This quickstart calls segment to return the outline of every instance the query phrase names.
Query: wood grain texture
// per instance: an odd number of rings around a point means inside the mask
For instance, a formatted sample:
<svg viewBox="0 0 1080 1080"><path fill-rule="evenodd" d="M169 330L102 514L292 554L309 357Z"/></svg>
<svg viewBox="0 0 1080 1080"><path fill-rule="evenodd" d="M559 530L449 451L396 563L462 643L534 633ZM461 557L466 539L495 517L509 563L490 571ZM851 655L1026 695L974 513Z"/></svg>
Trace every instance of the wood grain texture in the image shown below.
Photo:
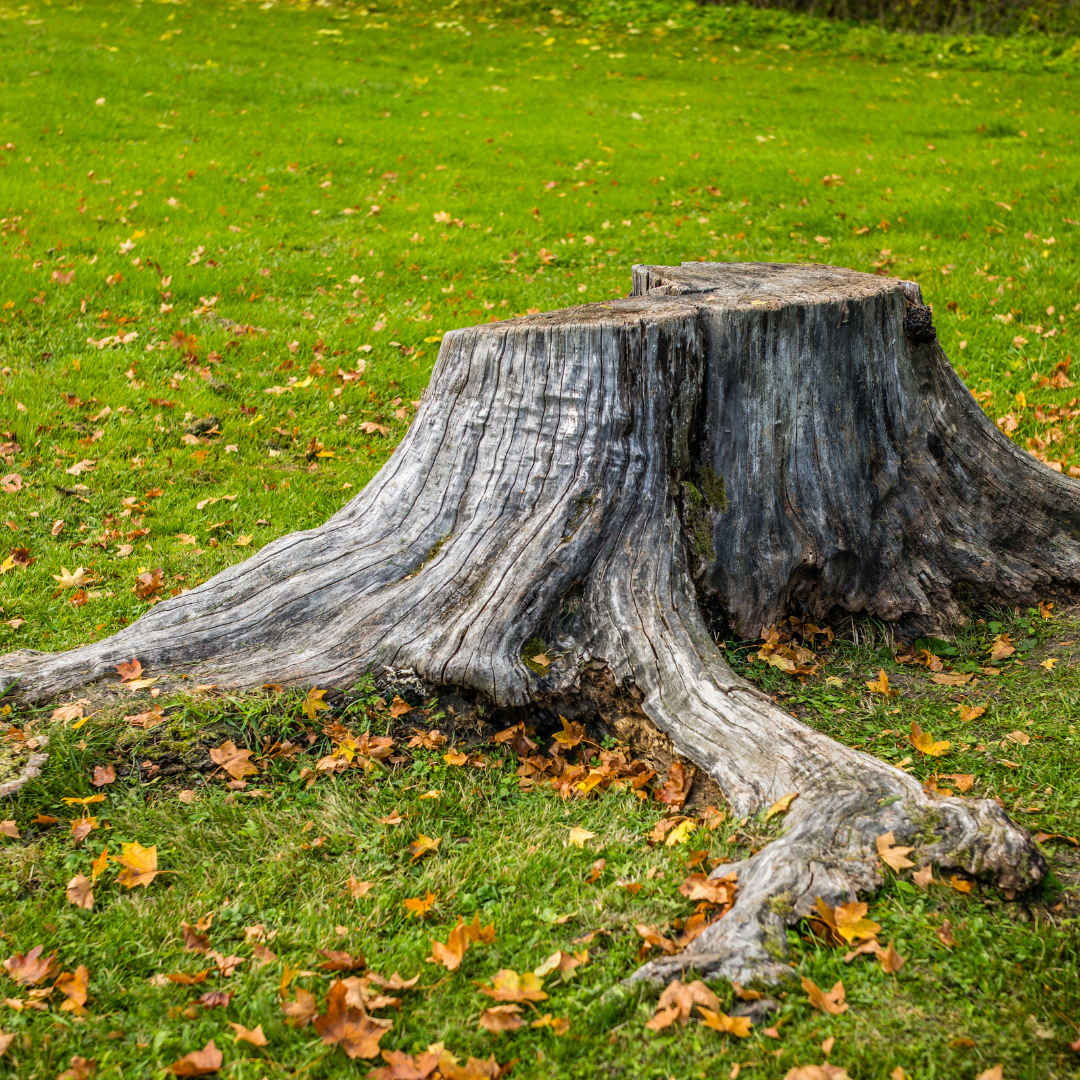
<svg viewBox="0 0 1080 1080"><path fill-rule="evenodd" d="M448 333L414 423L391 459L363 491L321 528L285 536L191 592L163 602L114 637L62 654L15 652L0 659L0 678L27 700L43 700L113 672L112 664L136 654L151 675L189 675L228 686L346 684L366 670L410 669L430 684L473 688L502 706L575 697L584 669L603 664L677 748L716 778L738 817L797 790L783 837L740 866L736 907L685 954L646 967L641 976L662 979L685 964L738 979L785 976L783 927L810 909L818 895L833 903L881 884L874 839L888 830L927 857L1018 890L1038 882L1046 869L1036 847L996 804L930 796L908 775L800 724L727 667L701 611L705 606L751 637L788 610L820 617L837 610L874 614L910 631L944 628L974 602L1029 603L1073 590L1080 576L1080 485L1040 465L997 431L953 372L937 343L912 342L903 332L905 311L922 300L915 285L838 268L765 264L693 264L633 268L634 293L624 299ZM553 664L539 673L523 661L522 648L534 636L544 641Z"/></svg>

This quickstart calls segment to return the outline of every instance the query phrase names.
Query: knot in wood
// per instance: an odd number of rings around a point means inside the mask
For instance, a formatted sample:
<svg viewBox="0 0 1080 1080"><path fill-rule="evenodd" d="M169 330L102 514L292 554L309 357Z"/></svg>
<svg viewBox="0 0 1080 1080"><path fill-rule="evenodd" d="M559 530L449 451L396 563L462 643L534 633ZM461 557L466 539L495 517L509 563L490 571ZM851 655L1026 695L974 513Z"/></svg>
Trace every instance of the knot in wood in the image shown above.
<svg viewBox="0 0 1080 1080"><path fill-rule="evenodd" d="M936 331L932 324L932 310L928 305L913 304L908 307L903 324L904 331L909 340L919 343L933 343L936 339Z"/></svg>

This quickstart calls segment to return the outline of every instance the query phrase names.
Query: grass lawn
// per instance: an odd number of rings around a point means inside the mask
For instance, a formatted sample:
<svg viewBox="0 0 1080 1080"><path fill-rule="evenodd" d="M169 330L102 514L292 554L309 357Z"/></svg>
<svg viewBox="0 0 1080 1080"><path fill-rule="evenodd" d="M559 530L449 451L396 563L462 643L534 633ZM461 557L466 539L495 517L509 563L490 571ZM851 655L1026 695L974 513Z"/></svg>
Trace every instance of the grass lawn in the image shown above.
<svg viewBox="0 0 1080 1080"><path fill-rule="evenodd" d="M702 259L829 262L918 280L959 374L1009 435L1058 469L1080 471L1079 394L1068 366L1080 320L1078 90L1070 70L994 70L934 59L889 63L807 50L799 35L712 39L688 26L568 23L563 17L413 9L89 2L67 8L37 1L0 11L0 403L4 514L13 553L0 569L1 647L60 650L107 634L284 533L317 525L363 487L406 430L446 329L627 293L630 264ZM242 695L212 689L177 698L108 685L65 722L46 709L6 708L0 783L25 765L28 739L49 739L45 772L3 805L0 929L12 956L42 944L61 972L89 969L88 997L4 978L0 1030L12 1036L0 1067L23 1080L57 1077L76 1055L96 1061L96 1077L147 1077L214 1039L229 1077L362 1075L382 1061L353 1060L283 1013L278 991L323 1007L332 978L321 950L362 953L374 972L421 978L375 1015L394 1020L380 1046L413 1054L439 1041L460 1058L516 1059L512 1077L783 1078L794 1066L832 1061L855 1079L970 1080L1001 1063L1005 1080L1078 1075L1080 858L1079 774L1080 619L1035 611L984 612L940 658L966 685L939 685L926 667L899 664L881 627L845 622L819 676L794 683L730 641L732 662L810 723L945 785L997 799L1046 840L1054 875L1039 895L1010 901L978 883L968 892L895 874L868 912L907 962L891 975L870 955L852 961L801 926L788 933L794 972L827 989L842 978L850 1008L840 1016L814 1011L796 979L744 1040L693 1023L650 1032L656 993L608 991L637 966L640 922L668 934L695 909L676 889L695 868L740 857L783 828L783 816L700 826L680 846L646 839L665 807L625 786L565 800L542 782L521 785L516 754L491 736L511 720L442 700L394 717L368 681L302 711L307 687ZM483 983L503 968L530 972L559 949L587 962L546 976L537 1013L570 1021L497 1035L478 1029ZM65 886L126 844L155 846L160 874L144 887L124 888L115 862L98 876L91 910L68 903ZM394 761L312 776L343 737L337 727L395 738ZM456 972L424 961L461 916L494 924L494 942L471 945ZM230 786L209 753L227 742L253 751L258 770ZM913 720L950 746L939 759L918 754L906 741ZM235 1041L229 1022L264 1031L266 1047ZM443 747L405 745L432 726L451 736ZM993 639L1004 632L1018 651L990 666ZM865 686L884 668L899 694L885 698ZM181 929L213 915L205 947ZM440 841L427 856L408 851L421 834ZM162 975L206 972L206 981L182 986ZM93 787L94 769L111 767L116 780ZM731 987L715 985L723 1010L735 1006ZM231 993L226 1004L199 1004L201 993ZM710 802L699 784L691 816Z"/></svg>

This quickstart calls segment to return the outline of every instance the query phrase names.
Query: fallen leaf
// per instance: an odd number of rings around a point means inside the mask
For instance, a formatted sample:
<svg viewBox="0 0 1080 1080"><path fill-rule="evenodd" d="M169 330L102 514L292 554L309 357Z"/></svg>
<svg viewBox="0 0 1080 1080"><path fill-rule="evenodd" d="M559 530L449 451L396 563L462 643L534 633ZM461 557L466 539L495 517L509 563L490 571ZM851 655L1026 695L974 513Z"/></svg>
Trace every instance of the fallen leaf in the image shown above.
<svg viewBox="0 0 1080 1080"><path fill-rule="evenodd" d="M392 1021L372 1018L346 1002L348 989L343 981L337 980L331 984L328 992L326 1013L315 1017L314 1026L324 1045L341 1045L351 1060L359 1057L367 1059L378 1057L380 1051L379 1042L392 1026Z"/></svg>
<svg viewBox="0 0 1080 1080"><path fill-rule="evenodd" d="M448 764L452 766L464 766L468 760L468 754L455 751L452 750L443 755L443 759Z"/></svg>
<svg viewBox="0 0 1080 1080"><path fill-rule="evenodd" d="M228 740L219 747L210 749L209 754L212 761L221 767L236 780L240 780L249 775L254 775L258 774L258 769L250 760L252 754L251 750L237 748L232 741Z"/></svg>
<svg viewBox="0 0 1080 1080"><path fill-rule="evenodd" d="M93 777L90 782L92 786L101 787L115 782L116 778L116 774L114 766L110 764L104 767L99 765L94 767L94 772Z"/></svg>
<svg viewBox="0 0 1080 1080"><path fill-rule="evenodd" d="M0 833L14 839L21 839L21 834L14 819L10 819L0 822Z"/></svg>
<svg viewBox="0 0 1080 1080"><path fill-rule="evenodd" d="M62 566L60 575L52 575L59 584L60 589L81 588L92 580L92 577L86 573L85 568L79 567L72 573Z"/></svg>
<svg viewBox="0 0 1080 1080"><path fill-rule="evenodd" d="M1017 730L1006 734L1002 742L1002 747L1005 748L1006 742L1022 745L1029 745L1031 741L1030 737L1023 731Z"/></svg>
<svg viewBox="0 0 1080 1080"><path fill-rule="evenodd" d="M412 711L413 707L410 705L399 696L395 695L391 701L390 710L390 716L395 719Z"/></svg>
<svg viewBox="0 0 1080 1080"><path fill-rule="evenodd" d="M793 792L785 795L772 804L766 812L764 820L767 822L773 817L788 810L793 800L798 797L798 792Z"/></svg>
<svg viewBox="0 0 1080 1080"><path fill-rule="evenodd" d="M1052 671L1058 662L1058 658L1048 658L1038 664L1049 671Z"/></svg>
<svg viewBox="0 0 1080 1080"><path fill-rule="evenodd" d="M133 658L130 662L123 662L114 666L120 675L122 681L126 682L140 677L143 669L141 664L137 659Z"/></svg>
<svg viewBox="0 0 1080 1080"><path fill-rule="evenodd" d="M329 705L326 704L323 698L327 691L325 688L321 690L313 686L305 698L302 706L302 710L305 716L310 720L315 720L319 711L329 710Z"/></svg>
<svg viewBox="0 0 1080 1080"><path fill-rule="evenodd" d="M4 961L4 966L9 976L18 986L34 986L45 980L53 969L56 953L44 958L40 957L45 946L39 945L31 948L26 955L16 954Z"/></svg>
<svg viewBox="0 0 1080 1080"><path fill-rule="evenodd" d="M959 792L967 792L973 785L975 779L974 774L954 774L942 774L942 779L951 780Z"/></svg>
<svg viewBox="0 0 1080 1080"><path fill-rule="evenodd" d="M178 972L166 974L165 978L169 981L177 985L187 986L200 984L206 981L210 969L205 969L199 972L193 973Z"/></svg>
<svg viewBox="0 0 1080 1080"><path fill-rule="evenodd" d="M519 1005L512 1003L485 1008L479 1015L479 1027L492 1033L498 1033L517 1030L526 1024L520 1017L522 1010Z"/></svg>
<svg viewBox="0 0 1080 1080"><path fill-rule="evenodd" d="M187 1077L203 1075L217 1071L221 1067L223 1059L222 1052L217 1048L211 1039L202 1050L189 1053L166 1068L177 1077Z"/></svg>
<svg viewBox="0 0 1080 1080"><path fill-rule="evenodd" d="M351 875L348 884L348 890L353 899L359 899L367 895L373 887L374 883L367 881L360 881L353 875Z"/></svg>
<svg viewBox="0 0 1080 1080"><path fill-rule="evenodd" d="M978 718L986 713L986 706L974 706L958 705L957 709L960 721L970 721Z"/></svg>
<svg viewBox="0 0 1080 1080"><path fill-rule="evenodd" d="M907 740L913 747L921 753L928 756L939 757L952 745L950 741L935 741L930 733L922 730L916 721L911 722L911 733Z"/></svg>
<svg viewBox="0 0 1080 1080"><path fill-rule="evenodd" d="M235 1042L245 1041L255 1046L262 1047L268 1045L268 1041L263 1032L261 1023L253 1029L249 1029L238 1023L234 1022L228 1022L228 1026L234 1030L235 1034Z"/></svg>
<svg viewBox="0 0 1080 1080"><path fill-rule="evenodd" d="M225 956L216 950L210 950L206 955L208 959L213 960L217 966L219 975L225 977L231 977L242 963L246 963L246 958L233 955Z"/></svg>
<svg viewBox="0 0 1080 1080"><path fill-rule="evenodd" d="M71 879L66 888L66 896L70 904L86 910L92 909L94 904L93 885L92 881L83 874L78 874Z"/></svg>
<svg viewBox="0 0 1080 1080"><path fill-rule="evenodd" d="M1003 633L996 636L992 644L989 656L991 662L999 661L1008 657L1014 654L1016 650L1011 641L1010 637L1007 633Z"/></svg>
<svg viewBox="0 0 1080 1080"><path fill-rule="evenodd" d="M480 992L489 996L498 1001L522 1003L520 1002L545 1000L548 996L543 990L541 980L532 972L525 972L520 975L512 969L500 969L493 978L490 986L478 982L474 982Z"/></svg>
<svg viewBox="0 0 1080 1080"><path fill-rule="evenodd" d="M233 996L232 991L213 990L200 995L198 1000L205 1008L224 1007L228 1007Z"/></svg>
<svg viewBox="0 0 1080 1080"><path fill-rule="evenodd" d="M999 1064L989 1069L981 1072L975 1077L975 1080L1004 1080L1003 1065Z"/></svg>
<svg viewBox="0 0 1080 1080"><path fill-rule="evenodd" d="M913 882L920 888L925 890L930 884L934 882L932 864L927 864L912 875Z"/></svg>
<svg viewBox="0 0 1080 1080"><path fill-rule="evenodd" d="M951 929L951 924L949 920L945 920L940 927L936 928L935 932L940 942L945 946L953 949L956 945L956 941Z"/></svg>
<svg viewBox="0 0 1080 1080"><path fill-rule="evenodd" d="M732 1017L719 1010L715 1011L698 1004L697 1008L703 1019L703 1025L717 1031L734 1035L740 1038L748 1038L751 1034L751 1020L747 1017Z"/></svg>
<svg viewBox="0 0 1080 1080"><path fill-rule="evenodd" d="M117 882L129 889L139 886L148 886L158 874L157 863L156 845L146 848L137 843L122 843L122 854L111 858L123 867L117 878Z"/></svg>
<svg viewBox="0 0 1080 1080"><path fill-rule="evenodd" d="M809 1065L792 1067L784 1076L784 1080L851 1080L846 1069L826 1062L821 1065Z"/></svg>
<svg viewBox="0 0 1080 1080"><path fill-rule="evenodd" d="M409 898L404 901L404 905L409 917L414 915L423 917L436 902L438 898L438 892L433 893L429 891L425 897Z"/></svg>
<svg viewBox="0 0 1080 1080"><path fill-rule="evenodd" d="M430 838L421 833L415 841L409 844L407 849L411 857L413 864L426 855L433 853L437 850L442 838Z"/></svg>
<svg viewBox="0 0 1080 1080"><path fill-rule="evenodd" d="M70 1059L70 1068L59 1074L57 1080L91 1080L95 1073L97 1064L96 1059L86 1059L78 1055L73 1055ZM3 1036L0 1034L0 1056L6 1047L2 1044Z"/></svg>
<svg viewBox="0 0 1080 1080"><path fill-rule="evenodd" d="M209 951L209 938L204 934L199 934L195 928L185 921L180 924L184 943L184 950L204 954Z"/></svg>
<svg viewBox="0 0 1080 1080"><path fill-rule="evenodd" d="M898 873L903 869L913 867L914 863L905 856L915 848L895 846L894 832L890 831L876 838L876 845L879 856L894 872Z"/></svg>
<svg viewBox="0 0 1080 1080"><path fill-rule="evenodd" d="M165 713L161 707L155 705L149 709L137 714L125 716L124 720L134 727L145 730L153 727L164 721Z"/></svg>
<svg viewBox="0 0 1080 1080"><path fill-rule="evenodd" d="M585 841L595 837L596 834L580 827L575 827L570 829L567 841L570 845L583 850Z"/></svg>
<svg viewBox="0 0 1080 1080"><path fill-rule="evenodd" d="M968 684L975 676L971 673L961 674L941 672L932 676L932 680L935 684L950 686L960 686Z"/></svg>
<svg viewBox="0 0 1080 1080"><path fill-rule="evenodd" d="M848 1010L848 1005L845 1001L845 991L842 981L838 981L828 993L822 991L812 980L804 976L801 980L801 986L807 994L811 1005L821 1011L834 1015L840 1015Z"/></svg>
<svg viewBox="0 0 1080 1080"><path fill-rule="evenodd" d="M719 1011L719 999L700 979L688 984L676 978L663 991L658 1002L656 1015L644 1025L652 1031L660 1031L677 1021L683 1025L687 1023L695 1006Z"/></svg>
<svg viewBox="0 0 1080 1080"><path fill-rule="evenodd" d="M972 884L968 881L959 878L953 874L946 883L948 886L961 893L970 894L972 891Z"/></svg>
<svg viewBox="0 0 1080 1080"><path fill-rule="evenodd" d="M554 1035L559 1036L566 1034L570 1027L570 1018L556 1017L549 1013L547 1013L532 1021L529 1027L536 1028L550 1027Z"/></svg>
<svg viewBox="0 0 1080 1080"><path fill-rule="evenodd" d="M878 959L883 971L887 974L893 974L899 971L907 961L896 951L891 941L886 948L878 950Z"/></svg>
<svg viewBox="0 0 1080 1080"><path fill-rule="evenodd" d="M880 925L865 917L868 911L868 904L856 901L832 908L834 927L838 934L850 943L862 938L870 938L876 935L881 929ZM820 897L818 901L819 911L822 904Z"/></svg>
<svg viewBox="0 0 1080 1080"><path fill-rule="evenodd" d="M890 688L888 676L883 669L879 669L879 675L877 680L866 681L865 685L872 693L876 693L886 697L897 694L895 690Z"/></svg>
<svg viewBox="0 0 1080 1080"><path fill-rule="evenodd" d="M366 962L362 954L354 957L349 952L321 949L319 953L327 958L324 962L320 963L319 967L324 970L337 971L350 971L366 967Z"/></svg>
<svg viewBox="0 0 1080 1080"><path fill-rule="evenodd" d="M304 1028L318 1015L318 1011L313 994L301 988L297 988L294 1000L282 999L281 1004L282 1010L288 1018L289 1025L295 1028Z"/></svg>
<svg viewBox="0 0 1080 1080"><path fill-rule="evenodd" d="M606 865L606 858L599 858L592 865L590 876L585 879L587 884L595 883L600 877Z"/></svg>
<svg viewBox="0 0 1080 1080"><path fill-rule="evenodd" d="M51 715L51 719L67 722L83 718L85 699L80 701L61 706L55 709Z"/></svg>
<svg viewBox="0 0 1080 1080"><path fill-rule="evenodd" d="M85 1005L88 994L88 984L89 974L88 970L84 965L80 965L75 972L63 972L57 977L54 987L64 995L65 999L59 1007L61 1011L70 1011L79 1016L85 1015Z"/></svg>

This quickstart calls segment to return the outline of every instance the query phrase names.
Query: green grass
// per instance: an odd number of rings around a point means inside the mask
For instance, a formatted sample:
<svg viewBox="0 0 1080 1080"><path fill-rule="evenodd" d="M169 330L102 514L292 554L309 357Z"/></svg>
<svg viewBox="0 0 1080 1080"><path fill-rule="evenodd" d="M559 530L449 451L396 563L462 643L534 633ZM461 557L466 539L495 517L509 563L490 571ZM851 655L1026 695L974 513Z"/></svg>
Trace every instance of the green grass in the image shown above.
<svg viewBox="0 0 1080 1080"><path fill-rule="evenodd" d="M628 15L616 26L520 11L323 8L89 3L0 9L0 258L0 418L21 491L2 495L13 545L35 560L0 576L0 646L61 649L110 633L145 610L136 575L162 568L162 595L198 582L277 536L324 521L371 477L404 432L448 328L626 293L631 263L705 258L825 261L919 280L953 362L994 417L1014 415L1014 438L1068 467L1080 465L1073 387L1049 382L1070 357L1079 316L1077 91L1071 69L986 70L921 52L889 64L826 51L811 22L778 17L784 41L732 16L722 37ZM490 768L454 768L428 750L390 770L308 782L300 773L329 748L322 737L297 760L269 763L247 792L231 793L207 769L207 750L229 738L249 748L304 730L298 699L252 697L163 698L170 720L144 734L118 718L150 706L146 694L94 698L97 713L79 730L23 708L9 717L22 731L50 736L47 771L7 805L23 836L3 842L0 921L12 953L43 943L67 968L90 967L89 1016L0 1008L0 1030L17 1034L3 1065L19 1078L55 1078L74 1053L98 1059L98 1076L147 1076L214 1037L231 1076L354 1074L359 1065L285 1024L276 999L283 963L314 971L322 948L360 949L378 972L422 973L383 1045L413 1051L441 1039L457 1054L519 1059L513 1076L714 1077L753 1060L743 1077L781 1078L794 1063L821 1062L820 1042L834 1034L832 1058L856 1077L970 1078L1001 1061L1016 1080L1075 1075L1077 860L1068 842L1050 842L1055 878L1038 896L1012 903L980 885L969 895L892 880L870 911L909 962L895 978L791 931L792 961L822 987L843 978L852 1008L836 1019L813 1013L799 989L783 992L781 1037L731 1041L697 1025L655 1036L644 1028L656 998L605 992L636 967L637 922L669 923L692 909L677 892L688 853L645 843L661 806L621 792L571 802L519 789L511 756L489 746ZM898 763L914 753L904 740L912 719L952 745L937 769L976 776L971 795L997 798L1033 828L1080 837L1080 782L1076 779L1077 621L997 613L1024 652L999 675L960 689L936 686L858 624L834 649L822 676L800 685L757 662L745 671L811 723ZM504 966L526 971L598 926L589 961L565 986L549 975L544 1010L572 1019L568 1036L532 1029L496 1038L476 1029L483 1000L472 985ZM212 946L249 957L243 927L276 929L274 964L239 968L230 1007L183 1013L199 990L151 985L153 975L206 966L181 948L180 923L214 911ZM129 894L106 872L91 913L67 905L63 888L109 841L156 844L164 875ZM495 945L472 948L455 976L425 963L430 940L475 911L496 925ZM92 767L112 763L122 775L96 810L104 827L75 845L62 798L90 796ZM782 827L782 820L711 833L709 857L735 857ZM972 623L951 659L957 670L984 666L992 629ZM386 726L366 690L337 716L355 729ZM265 1028L266 1053L233 1042L226 1020ZM90 574L83 605L54 582L62 567ZM404 849L420 832L442 839L438 853L412 866ZM402 900L433 890L440 899L424 920L406 919ZM212 414L221 429L194 446L181 441L187 425ZM886 702L863 689L882 666L902 693ZM565 845L572 825L595 832L582 851ZM347 895L349 875L376 883L361 901ZM949 952L933 932L947 917L959 944ZM986 715L963 724L955 706L987 703ZM322 1003L330 976L302 977ZM608 861L597 884L584 881L597 857ZM637 896L614 884L619 877L643 883ZM87 344L136 331L129 344ZM933 761L908 763L925 780Z"/></svg>

